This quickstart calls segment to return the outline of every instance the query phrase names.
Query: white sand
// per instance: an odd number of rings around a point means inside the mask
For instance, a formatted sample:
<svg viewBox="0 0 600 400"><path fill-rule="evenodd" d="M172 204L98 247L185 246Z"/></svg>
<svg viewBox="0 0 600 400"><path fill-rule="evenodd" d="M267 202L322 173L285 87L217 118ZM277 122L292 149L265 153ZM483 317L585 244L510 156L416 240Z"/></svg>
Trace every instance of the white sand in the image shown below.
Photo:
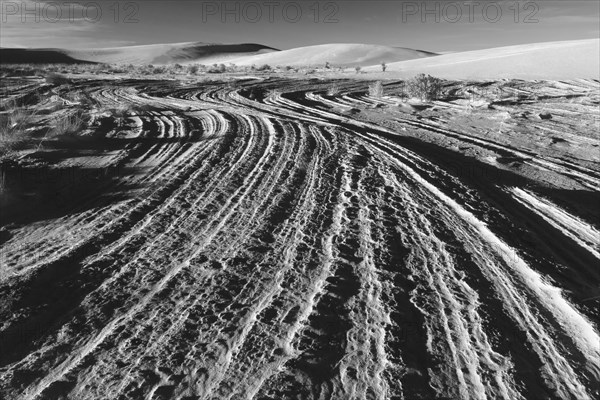
<svg viewBox="0 0 600 400"><path fill-rule="evenodd" d="M419 73L426 73L443 78L458 79L494 79L509 78L532 79L555 79L600 78L600 39L594 39L584 40L540 43L496 48L440 55L436 57L392 63L388 67L388 71L381 76L392 78L412 76ZM364 69L371 72L380 71L380 66L374 66Z"/></svg>
<svg viewBox="0 0 600 400"><path fill-rule="evenodd" d="M268 64L272 66L281 65L299 66L306 65L323 67L327 61L333 66L378 65L382 62L390 63L427 57L433 54L423 51L395 47L365 44L324 44L318 45L301 47L272 53L233 59L229 61L237 65Z"/></svg>

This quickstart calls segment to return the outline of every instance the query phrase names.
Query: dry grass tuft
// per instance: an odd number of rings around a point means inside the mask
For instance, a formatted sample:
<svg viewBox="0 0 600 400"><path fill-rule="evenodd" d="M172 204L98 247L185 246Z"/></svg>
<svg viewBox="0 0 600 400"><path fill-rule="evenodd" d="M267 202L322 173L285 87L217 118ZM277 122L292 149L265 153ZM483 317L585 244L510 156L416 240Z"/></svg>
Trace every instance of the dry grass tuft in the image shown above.
<svg viewBox="0 0 600 400"><path fill-rule="evenodd" d="M65 76L61 74L53 72L51 72L45 76L45 81L50 84L57 85L62 85L71 83L71 81Z"/></svg>
<svg viewBox="0 0 600 400"><path fill-rule="evenodd" d="M376 81L369 85L369 95L372 97L376 98L380 98L382 97L384 92L383 87L383 85L381 81Z"/></svg>

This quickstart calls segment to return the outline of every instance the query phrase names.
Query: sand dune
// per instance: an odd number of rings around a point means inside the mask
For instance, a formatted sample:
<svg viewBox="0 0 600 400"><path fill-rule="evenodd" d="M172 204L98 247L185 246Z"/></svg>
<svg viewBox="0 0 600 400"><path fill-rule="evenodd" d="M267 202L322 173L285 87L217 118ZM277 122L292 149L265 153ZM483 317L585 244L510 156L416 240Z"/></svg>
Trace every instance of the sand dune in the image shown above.
<svg viewBox="0 0 600 400"><path fill-rule="evenodd" d="M71 64L81 63L82 61L76 59L67 54L62 49L33 49L11 48L0 48L0 64L48 64L52 63Z"/></svg>
<svg viewBox="0 0 600 400"><path fill-rule="evenodd" d="M271 52L277 50L272 48L258 44L212 44L197 42L190 42L186 43L164 44L133 46L112 48L68 51L68 54L74 58L82 60L109 63L155 64L183 63L188 62L205 62L216 57L224 60L232 56L260 54L264 52Z"/></svg>
<svg viewBox="0 0 600 400"><path fill-rule="evenodd" d="M83 61L90 62L116 64L163 64L197 62L205 63L214 62L223 62L232 57L255 55L276 51L276 49L258 44L212 44L197 42L186 42L184 43L160 44L106 48L78 49L0 49L0 56L4 63L55 63Z"/></svg>
<svg viewBox="0 0 600 400"><path fill-rule="evenodd" d="M402 77L411 76L417 73L426 73L444 78L461 79L492 79L509 78L532 79L561 79L596 78L600 77L600 40L596 39L540 43L503 47L441 55L434 58L427 58L393 63L389 65L385 76ZM377 71L379 66L373 66L365 69L369 71Z"/></svg>
<svg viewBox="0 0 600 400"><path fill-rule="evenodd" d="M323 44L319 45L301 47L265 54L242 57L228 61L238 65L266 64L275 65L289 65L293 66L308 65L323 66L327 61L333 66L347 66L379 64L383 61L387 63L430 57L437 54L424 51L405 48L365 44Z"/></svg>
<svg viewBox="0 0 600 400"><path fill-rule="evenodd" d="M3 64L14 63L71 63L80 61L116 64L146 64L199 63L203 64L232 63L241 66L268 64L272 66L323 66L327 61L334 67L340 66L349 67L360 65L369 74L360 74L355 77L373 79L402 79L421 73L452 79L501 79L505 78L534 79L555 79L600 78L600 39L583 40L529 44L438 55L430 52L396 47L362 44L327 44L301 47L282 51L259 44L210 44L194 42L95 49L66 50L62 49L0 49L0 58ZM387 73L380 73L380 62L388 63Z"/></svg>

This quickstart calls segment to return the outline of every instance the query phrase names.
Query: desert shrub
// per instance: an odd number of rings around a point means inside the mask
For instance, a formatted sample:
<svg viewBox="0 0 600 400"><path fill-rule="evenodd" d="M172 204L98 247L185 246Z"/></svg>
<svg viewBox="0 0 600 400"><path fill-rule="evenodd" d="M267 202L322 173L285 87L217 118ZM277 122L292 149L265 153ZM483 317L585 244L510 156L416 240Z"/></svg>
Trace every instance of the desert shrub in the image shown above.
<svg viewBox="0 0 600 400"><path fill-rule="evenodd" d="M272 70L272 68L271 66L267 64L264 64L256 68L256 70L259 71L268 71Z"/></svg>
<svg viewBox="0 0 600 400"><path fill-rule="evenodd" d="M80 107L86 108L88 109L93 107L97 103L88 92L83 90L76 90L63 94L61 97L65 100L72 105L76 104Z"/></svg>
<svg viewBox="0 0 600 400"><path fill-rule="evenodd" d="M85 119L83 111L78 110L77 112L67 114L57 119L54 125L46 137L52 137L66 135L72 135L78 133L85 125Z"/></svg>
<svg viewBox="0 0 600 400"><path fill-rule="evenodd" d="M355 69L357 75L361 70L361 66L356 66Z"/></svg>
<svg viewBox="0 0 600 400"><path fill-rule="evenodd" d="M192 65L188 66L187 72L190 74L195 74L197 73L199 69L198 65Z"/></svg>
<svg viewBox="0 0 600 400"><path fill-rule="evenodd" d="M111 66L108 71L111 73L118 74L126 73L127 71L123 68L120 67L116 65L112 66Z"/></svg>
<svg viewBox="0 0 600 400"><path fill-rule="evenodd" d="M70 83L69 79L63 75L53 72L51 72L45 76L45 82L50 84L57 85L62 85Z"/></svg>
<svg viewBox="0 0 600 400"><path fill-rule="evenodd" d="M107 110L113 118L119 119L124 118L128 116L130 112L130 108L126 105L121 105L114 107Z"/></svg>
<svg viewBox="0 0 600 400"><path fill-rule="evenodd" d="M331 67L329 62L327 61L325 64L325 69L330 69Z"/></svg>
<svg viewBox="0 0 600 400"><path fill-rule="evenodd" d="M213 66L206 71L209 73L222 73L226 72L226 68L225 64L213 64Z"/></svg>
<svg viewBox="0 0 600 400"><path fill-rule="evenodd" d="M372 97L379 98L383 96L383 86L381 81L377 81L372 83L369 85L369 95Z"/></svg>
<svg viewBox="0 0 600 400"><path fill-rule="evenodd" d="M16 107L16 103L12 103L12 105L7 107L7 111L0 114L0 158L3 158L12 153L13 151L23 147L31 138L27 128L31 123L35 115L35 111Z"/></svg>
<svg viewBox="0 0 600 400"><path fill-rule="evenodd" d="M425 101L429 101L437 99L442 94L443 80L424 74L420 74L406 82L406 90L408 95L419 98Z"/></svg>
<svg viewBox="0 0 600 400"><path fill-rule="evenodd" d="M382 72L385 72L387 68L387 66L385 62L382 62L381 64Z"/></svg>
<svg viewBox="0 0 600 400"><path fill-rule="evenodd" d="M327 91L327 95L332 96L339 94L340 90L339 85L338 87L337 83L333 82L328 88Z"/></svg>
<svg viewBox="0 0 600 400"><path fill-rule="evenodd" d="M113 118L118 119L123 119L128 117L132 115L138 115L149 112L156 109L150 105L146 104L135 104L137 105L129 104L126 105L121 105L114 107L106 109L106 110Z"/></svg>

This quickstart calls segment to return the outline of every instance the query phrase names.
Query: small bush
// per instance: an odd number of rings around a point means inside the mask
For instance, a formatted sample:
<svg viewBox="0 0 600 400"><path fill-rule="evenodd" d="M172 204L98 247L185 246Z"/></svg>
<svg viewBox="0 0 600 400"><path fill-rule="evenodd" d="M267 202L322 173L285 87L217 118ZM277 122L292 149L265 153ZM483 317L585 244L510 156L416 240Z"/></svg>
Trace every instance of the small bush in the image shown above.
<svg viewBox="0 0 600 400"><path fill-rule="evenodd" d="M369 95L372 97L379 98L383 96L383 86L381 81L376 81L369 85Z"/></svg>
<svg viewBox="0 0 600 400"><path fill-rule="evenodd" d="M62 117L57 120L54 126L47 136L48 137L60 136L65 135L73 135L77 133L82 129L85 124L85 120L83 112L79 111Z"/></svg>
<svg viewBox="0 0 600 400"><path fill-rule="evenodd" d="M32 122L36 113L30 110L17 108L15 106L7 112L0 113L0 159L9 155L14 151L19 149L25 147L27 142L31 140L31 136L27 129Z"/></svg>
<svg viewBox="0 0 600 400"><path fill-rule="evenodd" d="M53 72L51 72L45 76L45 82L50 84L57 85L62 85L70 83L69 79L63 75Z"/></svg>
<svg viewBox="0 0 600 400"><path fill-rule="evenodd" d="M209 73L222 73L226 72L226 68L225 64L213 64L213 66L206 71Z"/></svg>
<svg viewBox="0 0 600 400"><path fill-rule="evenodd" d="M327 95L332 96L338 95L340 91L340 89L338 85L334 82L329 86L327 91Z"/></svg>
<svg viewBox="0 0 600 400"><path fill-rule="evenodd" d="M431 101L439 98L442 92L443 80L429 75L420 74L406 82L406 88L408 95L419 98L423 101Z"/></svg>
<svg viewBox="0 0 600 400"><path fill-rule="evenodd" d="M355 69L357 75L361 70L361 66L356 66Z"/></svg>
<svg viewBox="0 0 600 400"><path fill-rule="evenodd" d="M256 67L256 71L268 71L272 70L272 67L270 65L266 64L263 65L258 67Z"/></svg>
<svg viewBox="0 0 600 400"><path fill-rule="evenodd" d="M195 74L197 73L199 69L198 65L190 65L189 67L188 65L187 72L190 74Z"/></svg>

